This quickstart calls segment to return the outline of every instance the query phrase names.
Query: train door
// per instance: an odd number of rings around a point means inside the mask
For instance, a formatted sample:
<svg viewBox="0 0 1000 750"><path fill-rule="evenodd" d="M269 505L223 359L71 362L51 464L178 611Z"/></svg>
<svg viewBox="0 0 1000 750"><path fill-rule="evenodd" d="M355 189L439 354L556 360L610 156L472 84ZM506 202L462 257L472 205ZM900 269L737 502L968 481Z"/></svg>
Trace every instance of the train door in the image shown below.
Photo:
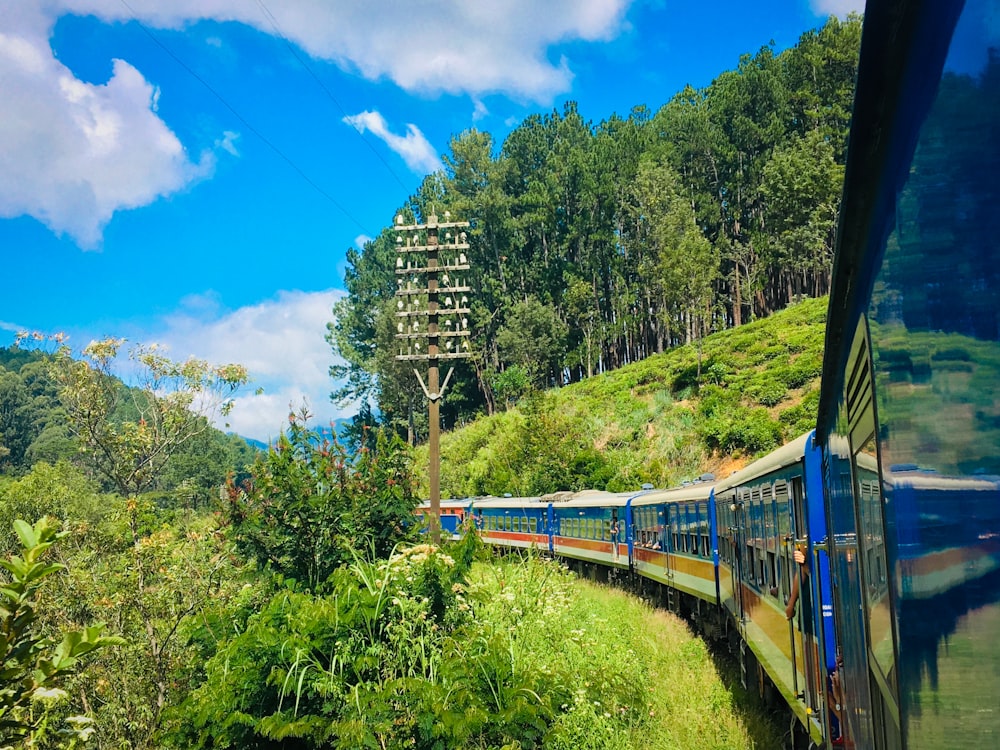
<svg viewBox="0 0 1000 750"><path fill-rule="evenodd" d="M785 545L786 565L795 587L799 590L799 601L789 627L793 657L794 687L797 697L814 712L820 709L823 690L818 681L821 675L818 658L818 642L816 636L816 603L818 594L816 572L819 568L813 546L810 542L804 486L802 476L795 476L789 481L791 516L791 540ZM805 558L805 565L799 565L794 559L795 550L800 550Z"/></svg>
<svg viewBox="0 0 1000 750"><path fill-rule="evenodd" d="M749 495L743 493L742 489L737 489L733 506L733 549L732 582L735 604L735 613L742 629L742 625L745 620L746 614L745 595L743 581L753 572L746 569L750 562L747 558L749 514Z"/></svg>
<svg viewBox="0 0 1000 750"><path fill-rule="evenodd" d="M662 506L663 529L661 543L664 554L664 573L667 580L672 584L674 569L674 561L673 557L676 550L678 525L678 507L675 503Z"/></svg>

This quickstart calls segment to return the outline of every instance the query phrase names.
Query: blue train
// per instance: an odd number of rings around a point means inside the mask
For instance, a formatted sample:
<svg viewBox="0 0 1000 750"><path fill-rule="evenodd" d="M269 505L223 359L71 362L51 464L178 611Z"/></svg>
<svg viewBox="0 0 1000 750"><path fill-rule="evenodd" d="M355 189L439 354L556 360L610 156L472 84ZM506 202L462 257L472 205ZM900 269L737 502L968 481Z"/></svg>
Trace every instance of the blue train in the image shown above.
<svg viewBox="0 0 1000 750"><path fill-rule="evenodd" d="M739 654L744 684L788 705L793 715L797 745L887 749L995 747L1000 735L1000 181L1000 11L995 0L887 0L868 3L832 280L819 413L815 430L731 476L675 489L454 502L442 512L477 525L488 544L541 548L614 575L632 576L713 635L728 637Z"/></svg>

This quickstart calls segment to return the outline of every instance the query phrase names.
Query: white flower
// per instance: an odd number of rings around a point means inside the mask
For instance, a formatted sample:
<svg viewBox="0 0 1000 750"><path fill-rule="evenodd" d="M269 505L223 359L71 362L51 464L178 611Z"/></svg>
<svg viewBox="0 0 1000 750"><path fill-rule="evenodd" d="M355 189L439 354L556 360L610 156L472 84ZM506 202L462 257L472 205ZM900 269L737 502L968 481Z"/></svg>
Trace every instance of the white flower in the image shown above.
<svg viewBox="0 0 1000 750"><path fill-rule="evenodd" d="M38 701L50 706L56 705L69 697L67 692L59 688L47 688L39 687L33 692L31 697L33 701Z"/></svg>

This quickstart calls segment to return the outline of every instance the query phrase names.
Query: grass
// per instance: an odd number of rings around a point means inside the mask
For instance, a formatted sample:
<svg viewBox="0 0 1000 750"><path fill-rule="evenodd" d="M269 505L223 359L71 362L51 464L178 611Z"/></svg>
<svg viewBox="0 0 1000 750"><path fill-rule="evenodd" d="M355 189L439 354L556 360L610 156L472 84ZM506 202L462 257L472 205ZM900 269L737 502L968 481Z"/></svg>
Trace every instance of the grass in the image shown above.
<svg viewBox="0 0 1000 750"><path fill-rule="evenodd" d="M514 555L474 569L474 586L481 598L476 617L507 637L514 671L533 670L558 677L569 695L543 746L555 750L639 750L691 750L780 747L781 731L762 708L734 685L735 673L731 666L713 656L704 642L690 631L686 622L622 591L577 579L556 561Z"/></svg>

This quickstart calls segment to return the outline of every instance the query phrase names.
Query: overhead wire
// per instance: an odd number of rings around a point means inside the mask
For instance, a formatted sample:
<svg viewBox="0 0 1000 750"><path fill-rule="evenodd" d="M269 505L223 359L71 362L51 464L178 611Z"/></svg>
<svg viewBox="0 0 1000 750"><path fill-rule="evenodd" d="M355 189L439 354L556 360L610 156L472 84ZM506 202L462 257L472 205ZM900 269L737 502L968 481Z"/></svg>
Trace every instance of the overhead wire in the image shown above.
<svg viewBox="0 0 1000 750"><path fill-rule="evenodd" d="M352 129L404 190L410 189L403 181L382 155L363 134L361 130L349 120L350 116L331 91L297 50L296 45L292 44L283 31L275 17L262 0L255 0L258 6L278 37L283 41L291 53L324 92L333 103L343 116L344 120L350 125Z"/></svg>
<svg viewBox="0 0 1000 750"><path fill-rule="evenodd" d="M341 203L311 178L288 156L275 144L255 127L210 84L189 66L159 39L138 17L134 9L128 4L127 0L120 0L121 4L128 10L132 18L147 36L189 74L212 94L252 133L295 171L306 183L327 200L352 222L366 234L374 236L370 230L366 227Z"/></svg>

